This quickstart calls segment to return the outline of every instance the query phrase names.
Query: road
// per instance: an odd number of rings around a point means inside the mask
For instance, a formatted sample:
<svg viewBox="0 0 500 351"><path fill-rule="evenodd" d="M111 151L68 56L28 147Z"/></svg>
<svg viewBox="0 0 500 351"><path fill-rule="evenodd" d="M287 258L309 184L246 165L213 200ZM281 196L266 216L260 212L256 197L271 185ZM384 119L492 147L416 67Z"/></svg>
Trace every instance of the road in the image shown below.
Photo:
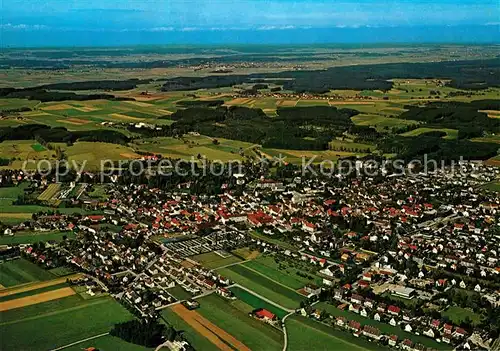
<svg viewBox="0 0 500 351"><path fill-rule="evenodd" d="M286 323L285 325L286 320L289 316L295 314L292 312L283 317L282 321L282 325L284 337L284 340L283 351L286 351L287 349L288 341L286 327Z"/></svg>

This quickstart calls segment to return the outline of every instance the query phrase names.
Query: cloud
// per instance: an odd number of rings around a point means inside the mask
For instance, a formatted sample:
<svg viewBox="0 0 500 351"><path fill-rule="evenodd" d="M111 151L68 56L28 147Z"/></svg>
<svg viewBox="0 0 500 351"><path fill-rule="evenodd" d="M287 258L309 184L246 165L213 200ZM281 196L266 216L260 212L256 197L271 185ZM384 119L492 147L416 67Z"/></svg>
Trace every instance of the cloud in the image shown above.
<svg viewBox="0 0 500 351"><path fill-rule="evenodd" d="M282 26L262 26L255 29L259 30L283 30L296 29L296 27L292 25L286 25Z"/></svg>
<svg viewBox="0 0 500 351"><path fill-rule="evenodd" d="M45 25L36 24L32 25L24 24L15 24L7 23L5 24L1 24L0 27L1 29L10 30L24 30L28 31L33 30L33 31L50 29L48 28L51 28Z"/></svg>
<svg viewBox="0 0 500 351"><path fill-rule="evenodd" d="M154 28L146 29L146 31L156 32L173 31L176 29L173 27L152 27Z"/></svg>

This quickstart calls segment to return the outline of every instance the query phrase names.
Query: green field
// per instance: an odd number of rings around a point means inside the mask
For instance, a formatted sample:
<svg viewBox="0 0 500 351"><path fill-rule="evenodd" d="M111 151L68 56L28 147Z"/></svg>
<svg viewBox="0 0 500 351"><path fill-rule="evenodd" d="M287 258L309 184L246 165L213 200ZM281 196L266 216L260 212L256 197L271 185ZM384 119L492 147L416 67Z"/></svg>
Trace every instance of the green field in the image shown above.
<svg viewBox="0 0 500 351"><path fill-rule="evenodd" d="M46 149L45 147L37 143L31 146L34 151L39 152L45 151Z"/></svg>
<svg viewBox="0 0 500 351"><path fill-rule="evenodd" d="M431 132L440 131L446 133L446 135L442 138L449 140L457 139L458 137L458 130L456 129L440 128L435 128L421 127L402 134L400 135L405 136L418 136L422 134Z"/></svg>
<svg viewBox="0 0 500 351"><path fill-rule="evenodd" d="M355 351L380 350L387 350L387 348L365 340L365 339L354 337L351 333L339 331L333 328L306 318L299 316L291 316L286 321L286 325L288 338L288 346L287 350L293 351L314 350L351 350Z"/></svg>
<svg viewBox="0 0 500 351"><path fill-rule="evenodd" d="M481 316L470 309L468 309L456 306L452 306L442 312L442 316L447 317L453 322L453 324L459 325L468 318L470 319L473 325L478 325L481 321Z"/></svg>
<svg viewBox="0 0 500 351"><path fill-rule="evenodd" d="M23 259L16 259L14 260L0 263L0 284L5 287L9 287L30 282L48 280L55 277L52 274L35 264Z"/></svg>
<svg viewBox="0 0 500 351"><path fill-rule="evenodd" d="M27 244L31 244L36 242L45 241L59 241L63 240L64 235L68 238L74 238L75 236L74 231L63 231L65 232L57 231L51 231L47 232L18 232L12 236L0 236L0 245L8 245Z"/></svg>
<svg viewBox="0 0 500 351"><path fill-rule="evenodd" d="M339 316L343 316L350 320L355 320L361 323L361 325L370 325L379 328L383 334L390 335L395 334L401 339L408 338L415 342L420 343L428 347L431 347L440 350L446 350L451 348L448 345L439 343L432 339L425 336L408 333L399 327L394 327L387 323L377 321L373 319L364 317L355 313L345 310L340 310L335 306L322 302L314 306L320 310L324 310L334 317Z"/></svg>
<svg viewBox="0 0 500 351"><path fill-rule="evenodd" d="M238 287L232 287L230 289L236 297L254 309L263 308L268 310L275 314L280 319L289 313L263 300L249 292L245 290Z"/></svg>
<svg viewBox="0 0 500 351"><path fill-rule="evenodd" d="M173 326L176 331L180 332L185 339L193 346L195 350L200 350L215 351L219 349L206 338L200 334L187 323L178 315L169 308L166 308L161 311L161 316L169 325Z"/></svg>
<svg viewBox="0 0 500 351"><path fill-rule="evenodd" d="M70 347L63 350L68 351L81 351L88 348L93 347L100 351L151 351L155 349L149 348L139 345L129 343L117 337L107 335L92 340L86 341Z"/></svg>
<svg viewBox="0 0 500 351"><path fill-rule="evenodd" d="M241 260L235 256L231 255L226 258L222 257L214 252L211 252L189 257L194 260L198 262L205 267L210 269L214 269L230 264L240 262Z"/></svg>
<svg viewBox="0 0 500 351"><path fill-rule="evenodd" d="M0 325L0 332L3 336L0 341L2 350L31 350L35 344L35 349L46 350L65 345L92 336L110 331L114 324L132 319L134 317L117 302L110 298L102 298L86 301L75 295L68 297L12 310L2 312L2 319Z"/></svg>
<svg viewBox="0 0 500 351"><path fill-rule="evenodd" d="M181 287L180 285L177 285L173 288L171 288L167 290L168 292L178 300L186 300L192 298L192 295Z"/></svg>
<svg viewBox="0 0 500 351"><path fill-rule="evenodd" d="M263 275L250 270L241 265L236 265L218 270L221 275L275 302L286 308L291 309L298 308L301 301L305 300L305 297L299 294L294 290L279 284Z"/></svg>
<svg viewBox="0 0 500 351"><path fill-rule="evenodd" d="M267 324L257 320L249 316L240 310L234 307L224 299L213 294L199 299L200 308L196 311L212 322L232 335L251 349L256 350L282 350L283 335L281 331Z"/></svg>
<svg viewBox="0 0 500 351"><path fill-rule="evenodd" d="M322 283L322 279L311 272L305 271L306 267L299 261L295 262L292 260L288 261L284 260L280 260L278 264L272 256L262 256L254 260L242 264L246 267L254 270L281 284L288 286L290 288L295 290L303 288L306 284L311 283L318 285ZM297 274L299 272L304 275L312 276L315 279L310 280Z"/></svg>

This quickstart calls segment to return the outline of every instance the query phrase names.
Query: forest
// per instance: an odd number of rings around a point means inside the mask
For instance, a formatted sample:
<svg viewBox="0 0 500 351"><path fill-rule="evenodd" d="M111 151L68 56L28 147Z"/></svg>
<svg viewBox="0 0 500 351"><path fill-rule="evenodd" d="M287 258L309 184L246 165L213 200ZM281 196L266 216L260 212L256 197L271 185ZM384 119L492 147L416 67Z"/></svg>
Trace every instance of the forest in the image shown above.
<svg viewBox="0 0 500 351"><path fill-rule="evenodd" d="M14 88L0 88L0 98L18 98L32 100L38 100L42 102L61 101L69 100L80 101L104 99L114 101L136 101L132 98L120 97L115 97L114 95L99 93L101 94L78 94L71 92L48 91L43 89L33 88L22 88L18 89Z"/></svg>
<svg viewBox="0 0 500 351"><path fill-rule="evenodd" d="M163 91L204 89L226 87L244 83L251 83L258 79L269 78L276 79L275 84L283 84L283 89L299 92L325 93L333 89L372 90L380 90L385 91L393 88L393 83L388 80L397 78L418 79L450 79L449 86L460 89L481 89L500 86L500 59L486 60L456 61L421 63L396 63L372 65L363 65L336 67L329 68L325 70L303 71L289 71L276 73L241 75L217 75L202 77L179 77L167 79L162 87Z"/></svg>
<svg viewBox="0 0 500 351"><path fill-rule="evenodd" d="M175 122L170 126L172 135L176 135L194 131L208 136L232 139L260 144L264 147L296 149L301 150L327 150L329 141L333 138L340 135L354 125L350 118L359 112L351 109L338 109L334 107L325 107L321 106L309 107L278 108L276 118L270 118L260 109L232 106L228 108L222 106L215 108L191 108L179 110L170 116Z"/></svg>

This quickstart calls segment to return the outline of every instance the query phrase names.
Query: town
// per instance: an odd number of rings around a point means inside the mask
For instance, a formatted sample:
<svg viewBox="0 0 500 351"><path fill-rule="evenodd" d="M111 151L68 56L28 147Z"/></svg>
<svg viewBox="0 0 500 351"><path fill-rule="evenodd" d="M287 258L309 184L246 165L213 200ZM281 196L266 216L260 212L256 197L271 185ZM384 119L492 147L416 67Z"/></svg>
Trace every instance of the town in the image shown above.
<svg viewBox="0 0 500 351"><path fill-rule="evenodd" d="M250 164L239 173L219 176L221 185L210 195L191 179L178 178L178 182L159 187L118 177L100 184L98 174L86 173L77 181L54 183L55 179L19 171L4 171L0 177L0 187L6 189L23 188L17 200L24 205L64 204L64 210L35 211L30 218L16 224L2 223L1 260L8 262L28 261L48 271L65 270L68 285L79 287L80 294L89 297L110 296L140 320L160 321L173 329L180 329L169 318L172 312L210 341L210 327L222 327L202 313L206 298L217 295L217 301L232 306L239 300L250 306L248 317L282 333L285 345L294 337L284 320L295 317L304 323L312 323L356 342L381 347L407 350L462 349L498 350L500 329L499 194L484 187L499 178L499 169L472 162L427 173L377 176L349 175L324 176L303 173L293 165L279 166L275 169L257 169ZM162 341L161 346L172 350L197 349L189 335L177 335ZM42 241L45 233L67 233L57 240Z"/></svg>

